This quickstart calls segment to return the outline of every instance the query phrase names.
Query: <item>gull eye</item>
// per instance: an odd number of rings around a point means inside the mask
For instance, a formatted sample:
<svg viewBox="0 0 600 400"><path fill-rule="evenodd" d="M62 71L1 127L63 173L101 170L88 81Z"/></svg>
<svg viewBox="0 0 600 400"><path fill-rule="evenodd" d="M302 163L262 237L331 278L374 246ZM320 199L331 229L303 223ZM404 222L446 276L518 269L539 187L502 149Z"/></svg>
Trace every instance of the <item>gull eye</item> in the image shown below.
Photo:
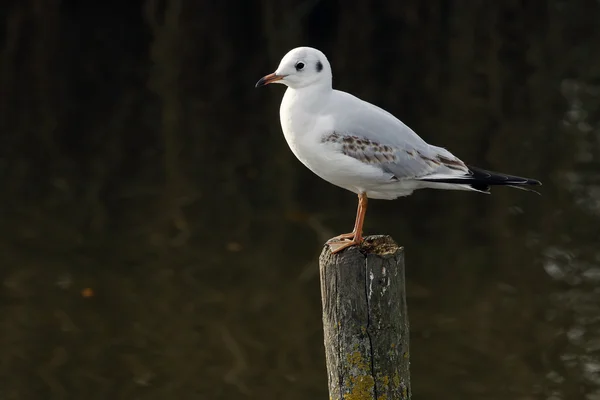
<svg viewBox="0 0 600 400"><path fill-rule="evenodd" d="M300 61L295 64L295 69L298 71L300 71L304 69L305 65L304 63Z"/></svg>

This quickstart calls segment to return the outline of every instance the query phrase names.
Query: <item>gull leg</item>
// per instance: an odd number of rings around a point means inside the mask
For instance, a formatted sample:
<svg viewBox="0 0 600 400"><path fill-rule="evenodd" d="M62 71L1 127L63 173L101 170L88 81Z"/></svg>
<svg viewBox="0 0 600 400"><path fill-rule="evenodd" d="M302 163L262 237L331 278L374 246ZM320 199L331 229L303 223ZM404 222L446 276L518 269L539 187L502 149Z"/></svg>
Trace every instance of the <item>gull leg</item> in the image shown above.
<svg viewBox="0 0 600 400"><path fill-rule="evenodd" d="M367 197L365 193L361 193L359 196L359 202L356 220L354 229L350 238L349 236L350 234L341 235L331 240L335 240L326 242L330 246L332 254L334 254L354 245L359 245L363 242L362 232L368 201ZM346 237L351 240L346 240L340 241L336 240L341 236Z"/></svg>
<svg viewBox="0 0 600 400"><path fill-rule="evenodd" d="M327 241L328 245L330 243L353 239L355 236L358 221L361 210L361 196L359 193L358 198L357 213L355 219L355 224L353 229L351 233L347 233L336 236L332 238Z"/></svg>

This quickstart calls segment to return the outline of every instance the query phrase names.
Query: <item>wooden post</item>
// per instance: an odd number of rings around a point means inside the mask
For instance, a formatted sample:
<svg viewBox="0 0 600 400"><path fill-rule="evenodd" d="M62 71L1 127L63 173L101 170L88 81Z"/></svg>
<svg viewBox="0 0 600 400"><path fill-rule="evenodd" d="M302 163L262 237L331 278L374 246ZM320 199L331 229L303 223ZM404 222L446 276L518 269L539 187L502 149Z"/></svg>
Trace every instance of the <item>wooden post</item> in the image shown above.
<svg viewBox="0 0 600 400"><path fill-rule="evenodd" d="M404 260L403 250L388 236L371 236L366 238L361 248L352 247L334 255L326 244L320 258L320 271L324 333L330 400L406 400L411 398L409 370L409 328L405 293Z"/></svg>

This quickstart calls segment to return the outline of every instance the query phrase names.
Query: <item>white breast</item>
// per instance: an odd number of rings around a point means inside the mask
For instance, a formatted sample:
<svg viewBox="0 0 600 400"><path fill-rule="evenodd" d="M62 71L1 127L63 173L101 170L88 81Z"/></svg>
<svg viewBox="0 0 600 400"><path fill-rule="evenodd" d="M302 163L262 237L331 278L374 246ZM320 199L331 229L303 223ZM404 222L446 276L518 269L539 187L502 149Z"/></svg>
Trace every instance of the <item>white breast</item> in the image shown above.
<svg viewBox="0 0 600 400"><path fill-rule="evenodd" d="M280 107L280 120L284 136L290 148L294 154L304 165L313 170L311 166L315 162L311 162L314 157L315 148L320 140L318 132L318 127L322 126L322 122L317 123L321 118L318 113L314 113L311 107L306 107L306 102L302 100L302 96L298 96L298 91L287 88Z"/></svg>

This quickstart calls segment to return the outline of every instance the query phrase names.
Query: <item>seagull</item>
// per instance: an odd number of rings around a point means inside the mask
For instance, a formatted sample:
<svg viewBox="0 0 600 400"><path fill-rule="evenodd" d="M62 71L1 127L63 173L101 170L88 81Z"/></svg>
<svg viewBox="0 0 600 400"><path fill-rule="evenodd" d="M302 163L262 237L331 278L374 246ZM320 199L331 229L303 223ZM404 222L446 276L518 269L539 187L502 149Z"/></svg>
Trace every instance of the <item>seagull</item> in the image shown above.
<svg viewBox="0 0 600 400"><path fill-rule="evenodd" d="M292 152L308 169L327 182L358 194L358 207L353 232L334 237L327 242L333 254L352 246L359 245L363 242L363 225L369 198L391 200L410 195L418 189L464 190L490 194L490 186L508 186L533 191L522 186L542 184L537 180L489 171L466 164L444 148L428 144L410 128L390 113L350 94L332 88L332 71L329 61L321 51L310 47L299 47L291 50L284 56L276 70L260 79L254 87L260 87L273 83L283 84L287 86L280 108L280 122L286 140Z"/></svg>

